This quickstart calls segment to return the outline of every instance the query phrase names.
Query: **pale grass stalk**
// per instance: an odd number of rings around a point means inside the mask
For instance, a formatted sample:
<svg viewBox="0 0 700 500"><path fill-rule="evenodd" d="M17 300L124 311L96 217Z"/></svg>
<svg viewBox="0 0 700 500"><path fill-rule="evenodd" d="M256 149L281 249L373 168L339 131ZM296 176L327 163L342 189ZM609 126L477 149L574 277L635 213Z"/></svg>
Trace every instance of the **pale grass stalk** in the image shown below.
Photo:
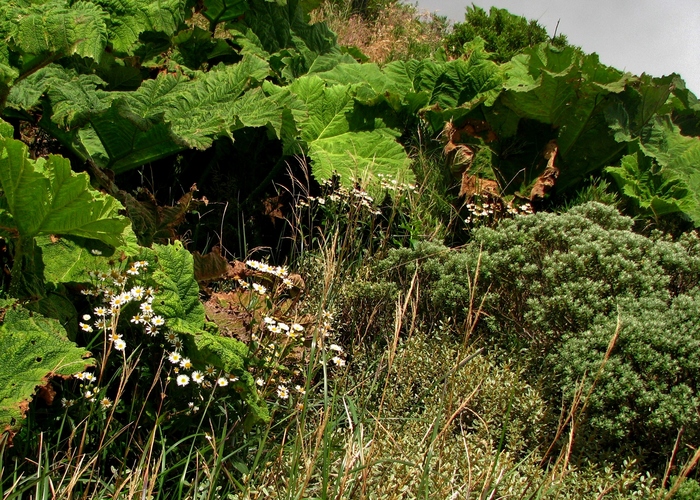
<svg viewBox="0 0 700 500"><path fill-rule="evenodd" d="M475 310L475 299L477 295L478 279L480 274L481 262L483 253L481 247L477 259L476 268L474 272L473 280L468 280L469 290L469 305L464 327L465 332L463 346L466 348L479 319L483 313L483 308L486 298L491 287L490 284L487 290L483 295L477 309Z"/></svg>
<svg viewBox="0 0 700 500"><path fill-rule="evenodd" d="M584 398L583 393L585 382L585 374L575 392L571 407L566 418L559 426L552 442L540 462L540 466L542 466L558 441L567 425L571 422L571 432L575 432L578 422L577 417L583 415L588 406L593 391L611 355L620 333L622 326L621 318L618 314L618 319L616 329L609 343L605 354L598 370L585 397ZM561 451L565 453L565 464L567 464L572 451L573 441L573 435L570 435L569 444ZM555 465L555 469L562 456L560 456ZM563 469L560 478L566 473Z"/></svg>
<svg viewBox="0 0 700 500"><path fill-rule="evenodd" d="M685 428L681 427L679 430L674 446L672 453L666 468L664 474L661 484L661 488L665 488L677 453L680 444L680 440Z"/></svg>
<svg viewBox="0 0 700 500"><path fill-rule="evenodd" d="M345 453L344 457L341 461L340 466L342 473L339 478L339 483L338 492L335 498L342 498L348 484L352 484L356 469L355 464L359 461L359 469L363 470L366 464L365 449L372 445L371 441L365 444L363 441L364 435L364 427L361 423L359 426L359 431L356 438L355 428L351 425L351 429L345 447ZM353 421L348 414L349 423ZM354 484L352 490L354 490Z"/></svg>
<svg viewBox="0 0 700 500"><path fill-rule="evenodd" d="M322 411L322 417L321 422L315 434L315 441L313 450L311 454L310 460L308 460L304 479L300 493L302 496L310 481L314 471L314 467L318 458L321 445L328 421L330 412L328 411Z"/></svg>
<svg viewBox="0 0 700 500"><path fill-rule="evenodd" d="M664 500L671 500L675 495L678 491L687 477L700 461L700 446L695 451L692 457L688 460L676 479L670 490L664 498Z"/></svg>
<svg viewBox="0 0 700 500"><path fill-rule="evenodd" d="M403 323L403 319L414 289L417 283L418 270L416 269L402 306L400 295L397 300L393 340L390 345L387 357L387 374L391 373L394 363L401 331ZM389 380L387 376L385 381L380 400L377 416L377 420L380 420Z"/></svg>

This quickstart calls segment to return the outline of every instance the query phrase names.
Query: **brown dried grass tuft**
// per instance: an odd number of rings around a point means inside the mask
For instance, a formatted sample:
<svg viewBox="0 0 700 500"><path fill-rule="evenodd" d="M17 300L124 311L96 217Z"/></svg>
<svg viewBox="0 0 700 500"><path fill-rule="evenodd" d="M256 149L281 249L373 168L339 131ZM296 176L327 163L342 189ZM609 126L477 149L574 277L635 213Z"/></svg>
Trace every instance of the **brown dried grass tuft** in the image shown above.
<svg viewBox="0 0 700 500"><path fill-rule="evenodd" d="M414 6L393 2L379 12L375 19L370 20L327 3L313 13L313 22L325 21L338 36L338 44L346 46L356 46L373 62L382 64L395 60L426 57L440 47L447 27L446 21L426 11L418 11Z"/></svg>

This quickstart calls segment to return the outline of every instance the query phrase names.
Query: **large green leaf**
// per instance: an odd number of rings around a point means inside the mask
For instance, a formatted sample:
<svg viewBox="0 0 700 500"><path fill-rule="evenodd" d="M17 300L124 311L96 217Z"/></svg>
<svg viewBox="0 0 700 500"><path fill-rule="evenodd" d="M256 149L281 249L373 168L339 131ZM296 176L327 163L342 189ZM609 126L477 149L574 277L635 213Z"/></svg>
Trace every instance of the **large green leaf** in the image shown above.
<svg viewBox="0 0 700 500"><path fill-rule="evenodd" d="M605 170L613 177L621 191L625 196L635 201L646 215L661 216L674 213L693 211L697 210L697 203L685 184L678 180L666 180L655 171L656 167L652 159L646 156L641 152L624 156L619 167L609 167Z"/></svg>
<svg viewBox="0 0 700 500"><path fill-rule="evenodd" d="M256 56L246 56L241 62L229 66L219 65L207 73L197 72L195 78L189 79L181 75L160 74L156 79L145 81L137 91L112 93L113 102L107 111L96 113L89 119L94 134L86 135L82 147L107 156L102 165L121 172L164 157L186 148L207 149L217 137L230 135L232 131L243 126L256 126L264 124L280 127L282 110L272 110L278 115L276 119L269 114L275 103L265 101L264 96L258 96L259 113L250 106L253 96L236 103L246 90L257 86L269 74L269 67L266 62ZM98 137L103 146L104 153L97 148L92 140L94 136Z"/></svg>
<svg viewBox="0 0 700 500"><path fill-rule="evenodd" d="M98 91L98 87L104 86L105 82L95 75L87 75L79 74L74 70L66 69L56 64L52 64L41 69L21 81L12 88L8 97L7 106L15 109L29 111L39 107L43 95L47 96L52 108L51 121L63 127L72 127L82 125L88 119L90 114L107 108L109 104L106 93Z"/></svg>
<svg viewBox="0 0 700 500"><path fill-rule="evenodd" d="M194 277L193 257L183 246L181 242L176 241L171 245L154 245L154 250L157 257L157 268L153 276L158 286L158 293L153 305L155 311L167 319L167 326L176 332L196 334L202 331L205 320L205 313L203 305L199 302L199 287Z"/></svg>
<svg viewBox="0 0 700 500"><path fill-rule="evenodd" d="M301 52L308 49L318 55L337 50L335 34L323 23L309 24L303 9L298 0L289 0L285 2L272 2L264 0L249 0L250 8L242 22L254 32L260 41L264 49L271 54L287 48L294 48Z"/></svg>
<svg viewBox="0 0 700 500"><path fill-rule="evenodd" d="M185 141L173 133L170 124L162 122L162 115L144 118L132 112L128 104L124 100L120 99L113 102L107 111L97 114L90 119L90 125L79 131L80 146L87 152L98 165L112 169L115 173L120 173L184 150L189 146Z"/></svg>
<svg viewBox="0 0 700 500"><path fill-rule="evenodd" d="M170 36L174 35L182 24L187 14L187 0L87 0L98 5L108 14L107 25L110 43L114 52L132 55L139 44L139 36L145 32L158 32Z"/></svg>
<svg viewBox="0 0 700 500"><path fill-rule="evenodd" d="M115 247L124 244L124 233L130 222L117 212L123 208L118 201L91 188L88 175L84 173L74 174L67 159L54 155L34 161L28 158L27 146L19 141L8 139L0 139L0 185L4 195L1 212L6 222L11 222L10 230L25 238L32 238L40 234L61 234L97 239Z"/></svg>
<svg viewBox="0 0 700 500"><path fill-rule="evenodd" d="M214 37L211 32L195 26L194 28L182 31L177 36L173 38L173 43L176 47L170 60L194 70L202 69L203 65L213 59L236 54L235 50L229 45L225 39Z"/></svg>
<svg viewBox="0 0 700 500"><path fill-rule="evenodd" d="M523 186L535 180L547 166L542 152L550 140L556 141L557 151L555 166L559 169L555 187L561 192L578 185L582 180L610 165L615 165L628 150L627 143L635 140L652 117L658 113L666 113L666 102L673 88L672 79L638 78L601 64L595 54L586 55L574 47L559 49L545 43L517 55L507 66L505 91L492 109L484 112L485 117L499 136L499 143L493 147L495 165L505 183L513 187L518 184L515 179L523 179ZM517 154L512 153L517 143Z"/></svg>
<svg viewBox="0 0 700 500"><path fill-rule="evenodd" d="M0 118L0 139L6 138L10 139L13 137L14 133L14 127L10 124Z"/></svg>
<svg viewBox="0 0 700 500"><path fill-rule="evenodd" d="M405 109L408 113L415 114L422 108L432 106L427 112L426 117L433 128L438 129L453 115L452 110L481 96L490 105L500 92L503 78L502 72L497 65L478 54L474 54L467 60L459 60L447 62L424 60L395 61L380 69L376 64L342 63L327 71L315 72L329 84L355 85L366 84L355 93L358 99L368 104L373 104L380 100L386 100L396 112Z"/></svg>
<svg viewBox="0 0 700 500"><path fill-rule="evenodd" d="M691 218L696 227L700 227L700 138L684 136L668 115L662 117L656 116L650 126L646 128L640 143L640 151L636 156L632 155L625 157L621 167L607 169L613 175L625 194L638 202L642 208L647 208L656 215L678 212L684 213Z"/></svg>
<svg viewBox="0 0 700 500"><path fill-rule="evenodd" d="M63 328L58 321L47 319L16 306L5 311L4 321L0 328L0 414L0 429L16 430L20 425L37 386L45 386L51 376L61 375L67 376L81 371L87 366L95 363L86 350L69 341Z"/></svg>
<svg viewBox="0 0 700 500"><path fill-rule="evenodd" d="M247 0L203 0L203 4L204 8L203 13L206 18L214 24L221 22L231 21L235 20L244 14L249 8Z"/></svg>
<svg viewBox="0 0 700 500"><path fill-rule="evenodd" d="M140 249L134 234L129 229L126 234L127 245L115 248L106 245L99 241L77 237L70 237L38 236L36 240L37 246L41 253L43 264L43 278L48 283L87 283L93 281L88 273L97 271L108 272L113 268L115 261L120 261L127 257L137 255Z"/></svg>
<svg viewBox="0 0 700 500"><path fill-rule="evenodd" d="M219 368L225 372L235 374L239 377L239 384L245 388L243 396L248 406L249 413L246 419L247 427L258 421L268 422L270 418L269 412L265 403L260 397L252 375L246 368L246 361L249 355L247 346L236 339L216 335L205 332L193 338L196 351L191 354L193 360L212 365Z"/></svg>
<svg viewBox="0 0 700 500"><path fill-rule="evenodd" d="M8 21L0 24L0 38L8 40L13 49L24 55L34 55L41 56L39 60L44 60L74 54L99 60L107 43L107 26L108 14L97 6L85 1L71 3L64 0L54 0L46 2L27 2L11 0L0 8L0 19Z"/></svg>
<svg viewBox="0 0 700 500"><path fill-rule="evenodd" d="M193 363L200 365L211 365L226 373L236 374L239 378L239 388L243 389L243 397L248 404L247 423L270 420L265 403L261 400L253 379L247 368L249 352L247 346L236 339L223 337L205 330L205 311L199 299L199 286L194 275L194 263L192 255L177 241L171 245L154 245L154 250L157 257L157 268L153 275L157 285L157 293L153 303L154 310L165 318L167 327L184 336L187 352Z"/></svg>
<svg viewBox="0 0 700 500"><path fill-rule="evenodd" d="M569 47L563 50L555 50L545 44L514 57L511 63L511 67L507 72L504 100L508 107L523 117L537 120L546 123L558 124L576 97L576 86L572 84L579 75L579 67L577 61L579 54L575 48Z"/></svg>
<svg viewBox="0 0 700 500"><path fill-rule="evenodd" d="M347 85L335 85L327 87L323 79L314 74L297 80L289 87L294 97L291 108L301 133L301 140L313 162L312 174L319 180L329 179L335 173L339 174L343 183L348 187L358 181L371 182L379 173L408 182L412 180L408 158L402 146L396 142L397 133L380 120L373 112L358 104L353 97L352 87Z"/></svg>

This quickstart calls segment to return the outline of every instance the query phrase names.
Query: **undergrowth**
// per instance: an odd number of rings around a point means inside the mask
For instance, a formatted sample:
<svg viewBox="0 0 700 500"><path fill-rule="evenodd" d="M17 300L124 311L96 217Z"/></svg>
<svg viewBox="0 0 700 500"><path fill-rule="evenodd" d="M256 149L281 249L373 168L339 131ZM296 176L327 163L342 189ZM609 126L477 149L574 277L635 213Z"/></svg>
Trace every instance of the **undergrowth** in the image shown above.
<svg viewBox="0 0 700 500"><path fill-rule="evenodd" d="M604 176L582 182L575 194L542 188L541 199L513 191L475 189L487 179L473 179L467 172L498 149L486 120L463 119L464 141L454 145L466 163L446 162L439 138L420 127L401 136L412 156L411 183L377 172L374 185L332 175L315 178L304 154L287 163L264 139L270 133L257 125L231 139L217 138L209 155L180 154L168 179L170 204L161 207L145 185L146 168L137 171L142 186L132 196L103 174L88 200L63 218L72 222L98 202L109 203L119 230L94 230L105 241L88 252L82 225L64 237L52 226L26 229L22 216L31 222L35 201L30 196L6 210L9 188L2 193L2 219L18 226L3 229L3 265L27 270L24 300L1 298L3 349L23 331L70 345L74 374L59 362L42 372L0 438L0 498L180 498L184 499L605 498L698 499L700 450L700 239L678 221L672 236L657 230L663 223L639 210L637 221L619 214L625 203ZM383 64L435 54L445 39L447 21L393 0L325 2L311 15L336 31L345 54ZM61 174L88 185L87 174L74 175L60 157L28 163L26 151L15 143L15 163L59 194ZM295 79L300 60L288 48L273 57L276 83ZM196 199L179 185L191 176L216 200ZM270 165L270 169L230 176L229 161ZM209 2L188 37L217 24ZM528 133L567 129L529 119ZM254 51L256 34L240 31L236 43ZM64 354L51 352L28 360L31 366ZM294 106L280 116L280 141L285 120L300 110ZM198 46L182 35L182 55ZM266 90L286 95L263 74ZM552 141L548 165L555 166L556 140ZM116 196L132 211L127 222ZM230 53L226 42L208 48ZM189 253L187 243L211 253ZM441 110L436 102L422 117ZM184 196L174 200L176 184Z"/></svg>

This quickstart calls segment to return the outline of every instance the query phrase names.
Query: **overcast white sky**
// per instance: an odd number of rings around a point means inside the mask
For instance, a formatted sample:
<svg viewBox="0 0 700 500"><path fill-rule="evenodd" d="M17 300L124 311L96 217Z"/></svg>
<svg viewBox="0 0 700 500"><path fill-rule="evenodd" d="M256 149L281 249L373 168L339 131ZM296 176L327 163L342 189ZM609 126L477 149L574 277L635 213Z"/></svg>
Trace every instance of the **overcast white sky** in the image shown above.
<svg viewBox="0 0 700 500"><path fill-rule="evenodd" d="M497 0L493 1L473 1L488 12L491 6L508 9L512 13L535 19L552 34L559 19L559 32L567 35L570 43L580 46L584 51L598 53L602 63L637 74L646 73L657 77L678 72L684 79L688 88L700 97L700 0ZM418 0L418 8L444 15L454 22L463 22L466 6L473 2L465 0ZM407 2L415 4L414 0Z"/></svg>

